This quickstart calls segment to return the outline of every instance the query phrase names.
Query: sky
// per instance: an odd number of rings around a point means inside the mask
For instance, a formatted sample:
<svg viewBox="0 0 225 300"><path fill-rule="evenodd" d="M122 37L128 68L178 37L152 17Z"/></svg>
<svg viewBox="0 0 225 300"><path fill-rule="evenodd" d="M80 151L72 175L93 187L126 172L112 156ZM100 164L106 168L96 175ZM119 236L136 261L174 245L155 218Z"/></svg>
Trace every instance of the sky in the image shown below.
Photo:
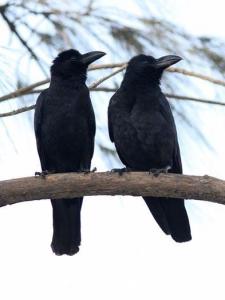
<svg viewBox="0 0 225 300"><path fill-rule="evenodd" d="M9 300L47 299L110 300L137 300L153 299L158 300L171 299L175 300L206 299L225 300L224 276L225 264L224 254L225 250L225 206L197 201L187 201L186 205L190 217L193 239L191 243L177 244L162 233L152 218L143 200L137 197L117 197L86 197L82 211L82 245L78 255L71 257L64 256L59 257L52 254L50 244L52 232L51 223L51 206L49 201L37 201L0 208L0 299ZM32 175L35 170L40 170L33 132L29 131L24 132L24 128L29 126L29 120L25 120L21 114L12 118L5 119L5 124L18 149L0 147L0 179L6 179ZM225 161L223 157L225 146L225 139L220 139L225 125L224 111L215 107L210 110L202 107L202 114L198 117L204 129L208 134L216 152L196 145L195 139L190 146L189 160L194 153L199 159L192 165L185 161L185 173L200 175L208 174L225 179L224 171ZM194 34L224 37L225 20L222 15L224 11L223 1L189 1L161 0L171 12L170 18L180 24L188 31ZM105 170L106 166L96 149L93 164L99 170ZM134 10L129 0L126 4L127 9ZM8 132L1 132L3 137ZM201 89L206 89L203 83ZM209 87L205 92L211 92ZM120 5L120 1L114 1ZM181 136L183 132L177 132Z"/></svg>
<svg viewBox="0 0 225 300"><path fill-rule="evenodd" d="M225 20L224 16L225 6L225 2L222 0L210 0L206 1L202 0L178 0L157 0L157 5L156 7L153 0L153 6L151 1L145 1L148 5L154 14L165 18L173 22L177 23L184 28L190 33L194 35L200 36L202 35L218 37L223 39L225 34L224 35ZM110 2L116 7L120 7L124 8L128 11L132 11L132 13L143 14L132 1L111 0ZM104 0L102 0L102 3L105 3Z"/></svg>
<svg viewBox="0 0 225 300"><path fill-rule="evenodd" d="M194 1L196 0L178 0L180 1L172 0L166 0L167 4L170 9L171 15L171 20L175 20L185 28L186 30L195 35L201 36L202 35L218 37L224 39L225 33L224 34L225 21L224 16L225 6L225 2L222 0L207 1L201 0Z"/></svg>

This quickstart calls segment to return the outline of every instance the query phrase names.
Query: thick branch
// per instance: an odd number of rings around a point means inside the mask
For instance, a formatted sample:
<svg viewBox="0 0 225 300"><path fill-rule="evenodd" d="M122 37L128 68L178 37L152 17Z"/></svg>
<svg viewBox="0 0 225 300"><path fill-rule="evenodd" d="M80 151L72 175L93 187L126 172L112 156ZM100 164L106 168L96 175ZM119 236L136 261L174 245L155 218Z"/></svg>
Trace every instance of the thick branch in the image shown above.
<svg viewBox="0 0 225 300"><path fill-rule="evenodd" d="M45 199L73 198L74 197L100 195L121 195L169 197L203 200L223 204L225 204L225 182L216 178L206 176L194 176L171 174L162 174L157 177L143 172L132 172L126 173L121 176L115 173L108 172L104 173L91 173L87 174L81 173L70 173L49 175L44 178L40 177L29 177L3 181L0 182L0 206L26 201Z"/></svg>

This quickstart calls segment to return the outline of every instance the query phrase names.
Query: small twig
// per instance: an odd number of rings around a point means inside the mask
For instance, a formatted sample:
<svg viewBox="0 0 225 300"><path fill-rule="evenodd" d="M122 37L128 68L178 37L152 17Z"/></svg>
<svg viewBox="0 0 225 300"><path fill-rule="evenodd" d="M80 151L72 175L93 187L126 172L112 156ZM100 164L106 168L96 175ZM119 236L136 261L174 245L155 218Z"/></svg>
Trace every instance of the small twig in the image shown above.
<svg viewBox="0 0 225 300"><path fill-rule="evenodd" d="M15 110L9 111L11 112L2 113L1 112L0 117L7 117L12 116L25 112L29 111L35 108L36 105L32 105L30 106L26 106Z"/></svg>
<svg viewBox="0 0 225 300"><path fill-rule="evenodd" d="M28 94L28 92L33 90L33 89L49 82L49 78L44 80L40 81L23 88L18 89L15 91L4 96L0 97L0 102L1 102L21 96L25 94ZM179 68L172 67L167 70L167 71L172 72L174 72L189 76L194 77L214 83L220 85L225 86L225 81L220 80L207 76L197 73L189 71ZM122 67L122 71L125 67L126 63L116 63L114 64L109 64L95 65L91 66L88 70L91 71L95 70L111 68ZM113 75L110 74L105 80L120 72L120 70L118 70L114 73L116 74L112 73ZM223 103L218 102L218 105L223 105ZM207 103L211 103L211 100L206 100L210 102ZM185 98L181 96L182 100L183 99ZM185 99L188 100L190 99Z"/></svg>
<svg viewBox="0 0 225 300"><path fill-rule="evenodd" d="M118 89L114 88L102 87L98 87L96 88L92 88L88 89L91 91L100 92L114 92ZM45 90L46 89L36 89L34 90L28 91L21 95L21 96L25 96L33 94L39 94Z"/></svg>
<svg viewBox="0 0 225 300"><path fill-rule="evenodd" d="M47 79L40 81L30 85L26 87L20 88L15 91L1 97L0 98L0 102L2 102L11 99L28 94L28 92L30 92L37 87L41 86L50 82L50 79ZM88 70L90 71L104 69L122 67L120 66L124 66L124 63L116 63L114 64L109 64L95 65L91 66ZM118 70L114 75L120 71ZM110 75L109 79L111 77Z"/></svg>
<svg viewBox="0 0 225 300"><path fill-rule="evenodd" d="M220 85L225 86L225 81L213 78L213 77L203 75L199 73L194 72L183 69L182 68L170 67L167 71L181 74L201 79L216 84ZM15 91L4 96L0 97L0 102L21 96L28 93L28 91L30 91L37 87L38 87L49 82L49 78L44 80L40 81L23 88L18 89ZM89 67L88 71L98 70L103 69L122 67L122 71L124 69L127 64L127 62L123 62L121 63L104 64L98 65L93 65ZM119 70L115 72L115 73L116 74L121 71ZM113 74L109 76L109 78L114 75L114 73L111 73Z"/></svg>
<svg viewBox="0 0 225 300"><path fill-rule="evenodd" d="M171 94L165 93L165 95L166 97L180 100L184 100L196 102L207 104L211 104L216 105L225 106L225 102L219 101L210 100L198 98L186 96L180 95Z"/></svg>
<svg viewBox="0 0 225 300"><path fill-rule="evenodd" d="M1 102L18 97L26 94L35 88L45 84L49 82L49 79L45 79L45 80L40 81L30 85L26 87L20 88L15 91L4 96L0 97L0 102Z"/></svg>
<svg viewBox="0 0 225 300"><path fill-rule="evenodd" d="M109 64L93 65L88 68L88 71L96 70L101 69L109 69L122 67L128 63L124 62L122 63L117 63Z"/></svg>
<svg viewBox="0 0 225 300"><path fill-rule="evenodd" d="M116 63L114 64L110 64L94 65L89 68L89 71L101 69L113 68L120 67L119 69L104 77L92 83L88 88L92 91L114 92L117 89L104 87L95 89L98 85L120 72L126 68L126 63ZM0 102L6 101L6 100L29 94L38 93L43 90L34 90L35 88L48 83L50 79L46 79L26 87L18 89L15 91L4 96L0 97ZM173 67L168 69L169 72L175 72L194 77L209 81L215 84L219 84L220 85L225 86L225 82L221 80L216 79L197 73L178 68ZM167 97L176 99L192 101L216 105L224 106L225 104L224 102L210 100L192 97L180 95L166 94ZM28 111L34 108L34 104L30 106L21 108L13 111L0 114L0 117L12 116L20 113Z"/></svg>
<svg viewBox="0 0 225 300"><path fill-rule="evenodd" d="M38 57L32 49L28 44L22 37L17 30L17 29L14 23L10 20L6 14L5 10L4 9L1 13L2 17L5 21L12 33L16 34L15 35L23 46L25 47L30 54L31 56L36 62L39 66L41 70L42 70L45 75L46 73L46 72L41 63L40 64L40 59Z"/></svg>
<svg viewBox="0 0 225 300"><path fill-rule="evenodd" d="M205 104L209 104L216 105L225 106L225 102L219 101L208 100L204 99L191 97L179 95L177 95L165 93L165 96L169 98L174 99L186 101L190 101L197 102ZM6 117L16 115L24 112L29 111L35 108L35 105L31 105L31 106L22 107L22 108L8 112L0 114L0 118L2 117ZM104 92L114 92L118 89L113 88L101 87L97 88L90 88L90 91L97 92L101 91ZM39 93L43 91L41 90L35 90L31 92L34 93Z"/></svg>
<svg viewBox="0 0 225 300"><path fill-rule="evenodd" d="M225 81L223 80L216 79L212 77L203 75L199 73L194 72L183 69L182 68L170 67L170 68L166 70L169 72L173 72L178 73L189 76L198 78L199 79L200 79L211 82L215 84L225 86Z"/></svg>
<svg viewBox="0 0 225 300"><path fill-rule="evenodd" d="M110 74L106 76L101 78L94 82L89 86L89 89L95 88L96 87L102 83L103 82L117 74L123 71L126 67L126 65L124 65L118 69Z"/></svg>
<svg viewBox="0 0 225 300"><path fill-rule="evenodd" d="M126 68L126 65L124 65L124 66L115 71L110 74L106 76L101 78L98 80L92 83L89 87L90 90L94 89L96 87L106 80L122 71ZM13 111L0 114L0 117L5 117L15 115L24 112L29 111L35 108L35 105L31 105L31 106L24 107ZM26 91L27 93L27 89L26 88L22 88Z"/></svg>
<svg viewBox="0 0 225 300"><path fill-rule="evenodd" d="M89 88L90 91L95 92L114 92L118 89L114 88L102 87L98 87L94 88Z"/></svg>

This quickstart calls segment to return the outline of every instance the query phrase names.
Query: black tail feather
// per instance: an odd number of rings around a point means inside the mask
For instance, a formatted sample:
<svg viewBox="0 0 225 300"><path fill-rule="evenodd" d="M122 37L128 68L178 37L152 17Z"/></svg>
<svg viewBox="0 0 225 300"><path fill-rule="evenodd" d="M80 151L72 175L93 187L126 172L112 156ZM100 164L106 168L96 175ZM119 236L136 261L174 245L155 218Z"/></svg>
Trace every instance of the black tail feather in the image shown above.
<svg viewBox="0 0 225 300"><path fill-rule="evenodd" d="M170 234L170 230L169 225L167 219L167 217L161 202L161 198L144 197L144 199L155 220L158 224L162 230L165 234Z"/></svg>
<svg viewBox="0 0 225 300"><path fill-rule="evenodd" d="M166 234L170 234L176 242L185 242L191 240L191 233L190 226L187 213L185 208L183 199L177 199L173 198L173 199L162 198L144 197L146 203L154 218L160 227Z"/></svg>
<svg viewBox="0 0 225 300"><path fill-rule="evenodd" d="M79 251L79 247L81 240L81 224L80 213L82 205L83 198L74 198L72 199L59 199L51 200L52 205L53 209L53 236L51 245L53 252L57 255L64 255L62 254L73 255Z"/></svg>

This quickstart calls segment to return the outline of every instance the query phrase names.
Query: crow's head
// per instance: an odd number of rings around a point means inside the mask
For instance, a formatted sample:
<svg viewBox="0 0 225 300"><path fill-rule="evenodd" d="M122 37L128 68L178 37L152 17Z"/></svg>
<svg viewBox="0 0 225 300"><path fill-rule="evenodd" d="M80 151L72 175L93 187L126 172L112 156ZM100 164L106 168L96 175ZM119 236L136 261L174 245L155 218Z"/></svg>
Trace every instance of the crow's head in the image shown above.
<svg viewBox="0 0 225 300"><path fill-rule="evenodd" d="M150 81L159 83L161 77L164 70L165 69L181 60L182 58L178 56L172 55L164 56L157 59L151 56L149 56L141 54L141 55L136 56L131 59L128 64L127 71L128 76L136 77L136 79L144 80L145 82L147 81L151 82Z"/></svg>
<svg viewBox="0 0 225 300"><path fill-rule="evenodd" d="M68 78L73 76L86 75L86 72L89 64L100 58L106 54L103 52L98 51L94 51L83 54L82 55L79 51L72 49L61 52L55 59L54 58L53 64L51 67L51 74L57 76L65 78Z"/></svg>

